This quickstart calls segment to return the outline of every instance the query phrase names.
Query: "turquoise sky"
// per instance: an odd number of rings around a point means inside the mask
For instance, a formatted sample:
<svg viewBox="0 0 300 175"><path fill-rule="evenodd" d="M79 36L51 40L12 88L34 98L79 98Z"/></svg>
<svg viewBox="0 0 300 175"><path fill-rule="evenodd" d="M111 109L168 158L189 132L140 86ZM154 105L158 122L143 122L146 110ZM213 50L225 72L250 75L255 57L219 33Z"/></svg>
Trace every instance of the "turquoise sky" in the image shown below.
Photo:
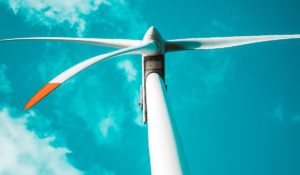
<svg viewBox="0 0 300 175"><path fill-rule="evenodd" d="M44 84L69 67L81 61L114 50L109 48L76 44L55 42L29 42L0 43L0 175L16 174L31 175L67 175L71 174L100 175L150 175L150 169L147 142L147 127L141 123L142 115L138 105L141 80L141 56L123 56L98 64L79 74L63 85L29 111L22 110L26 103ZM185 155L192 175L300 175L300 169L300 40L290 40L257 44L217 50L170 53L166 57L166 82L168 86L168 95L183 144ZM0 0L0 38L40 36L119 38L142 39L145 32L150 26L156 26L165 39L196 37L275 34L293 34L300 33L300 22L299 17L300 2L295 0L251 1L223 0L209 0L205 1L189 0L184 1L134 0L86 0L46 0L39 2L32 0Z"/></svg>

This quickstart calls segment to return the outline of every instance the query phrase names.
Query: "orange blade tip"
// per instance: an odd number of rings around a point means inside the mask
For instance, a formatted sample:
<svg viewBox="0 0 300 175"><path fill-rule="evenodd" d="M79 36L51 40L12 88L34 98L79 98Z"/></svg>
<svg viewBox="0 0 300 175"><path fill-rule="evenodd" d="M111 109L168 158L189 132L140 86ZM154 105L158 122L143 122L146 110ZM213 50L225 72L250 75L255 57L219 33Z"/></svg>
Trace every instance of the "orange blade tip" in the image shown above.
<svg viewBox="0 0 300 175"><path fill-rule="evenodd" d="M60 83L47 83L44 87L39 90L29 101L26 105L24 109L27 110L37 103L46 96L60 85L62 84Z"/></svg>

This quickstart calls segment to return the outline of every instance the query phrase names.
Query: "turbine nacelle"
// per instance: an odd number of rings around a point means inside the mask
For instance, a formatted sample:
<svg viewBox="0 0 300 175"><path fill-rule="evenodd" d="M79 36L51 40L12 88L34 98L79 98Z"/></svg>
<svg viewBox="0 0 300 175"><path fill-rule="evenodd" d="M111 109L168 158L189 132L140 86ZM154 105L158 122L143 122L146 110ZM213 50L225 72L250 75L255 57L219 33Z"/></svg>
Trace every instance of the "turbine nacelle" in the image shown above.
<svg viewBox="0 0 300 175"><path fill-rule="evenodd" d="M144 53L142 54L146 56L155 55L161 55L165 54L165 42L158 30L153 26L151 26L146 32L145 34L142 42L145 42L154 41L157 46L157 50L151 53Z"/></svg>
<svg viewBox="0 0 300 175"><path fill-rule="evenodd" d="M147 118L146 89L146 80L148 75L152 73L158 73L164 81L165 73L165 66L164 60L165 48L165 42L156 28L152 26L147 30L145 34L142 42L153 42L156 44L157 48L158 49L153 52L143 52L143 58L142 62L143 76L141 90L140 105L143 111L143 122L145 123L147 122Z"/></svg>

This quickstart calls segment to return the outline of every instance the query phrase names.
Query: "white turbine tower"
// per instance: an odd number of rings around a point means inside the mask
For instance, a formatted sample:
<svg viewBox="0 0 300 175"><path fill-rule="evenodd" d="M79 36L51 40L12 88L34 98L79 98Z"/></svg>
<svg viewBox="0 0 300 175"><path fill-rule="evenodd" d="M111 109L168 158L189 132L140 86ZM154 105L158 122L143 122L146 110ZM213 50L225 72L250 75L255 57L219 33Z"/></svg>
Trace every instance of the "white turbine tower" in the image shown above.
<svg viewBox="0 0 300 175"><path fill-rule="evenodd" d="M79 72L96 63L106 60L110 58L127 54L142 54L143 79L142 86L142 95L140 104L142 108L144 123L148 125L149 152L150 154L151 173L154 175L184 175L188 174L188 170L186 166L182 149L179 140L174 119L168 105L166 97L165 72L164 65L164 55L168 52L191 50L218 49L268 41L292 39L300 39L300 35L276 35L254 36L217 37L213 38L195 38L168 40L164 40L159 33L154 27L150 27L142 40L112 39L84 38L48 37L17 38L0 40L0 42L27 40L44 40L74 42L119 48L118 50L91 58L79 63L68 69L53 79L48 83L30 99L24 109L29 109L61 84Z"/></svg>

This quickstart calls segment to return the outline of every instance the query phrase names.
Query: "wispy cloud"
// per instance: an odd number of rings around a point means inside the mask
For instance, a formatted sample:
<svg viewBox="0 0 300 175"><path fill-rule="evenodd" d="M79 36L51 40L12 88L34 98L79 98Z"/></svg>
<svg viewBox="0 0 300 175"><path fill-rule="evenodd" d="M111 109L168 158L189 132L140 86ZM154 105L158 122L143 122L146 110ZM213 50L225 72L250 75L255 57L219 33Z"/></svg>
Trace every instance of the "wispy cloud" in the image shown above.
<svg viewBox="0 0 300 175"><path fill-rule="evenodd" d="M238 4L232 5L233 4L228 4L228 5L224 7L224 15L217 18L215 17L211 19L211 23L205 26L205 33L207 33L213 35L213 36L217 34L218 35L227 35L236 32L235 28L235 24L240 20L241 9L243 9Z"/></svg>
<svg viewBox="0 0 300 175"><path fill-rule="evenodd" d="M283 108L282 103L279 103L274 109L272 117L273 120L276 120L280 122L284 122L285 117L284 116L285 114Z"/></svg>
<svg viewBox="0 0 300 175"><path fill-rule="evenodd" d="M91 0L84 1L78 0L46 0L42 1L28 0L8 0L6 2L14 13L23 15L27 20L36 24L42 24L47 26L51 28L57 25L66 23L70 25L72 28L76 28L79 33L84 32L86 24L85 16L93 12L98 10L101 4L105 4L105 0L95 0L97 1Z"/></svg>
<svg viewBox="0 0 300 175"><path fill-rule="evenodd" d="M92 168L85 174L88 175L114 175L117 173L101 168L103 167L96 166Z"/></svg>
<svg viewBox="0 0 300 175"><path fill-rule="evenodd" d="M233 28L228 25L225 24L220 21L219 21L215 19L211 22L211 24L212 28L216 28L214 29L219 31L226 32L233 32Z"/></svg>
<svg viewBox="0 0 300 175"><path fill-rule="evenodd" d="M132 1L128 0L110 0L110 4L112 8L110 8L110 13L114 18L119 20L119 22L115 23L115 27L119 28L119 30L123 30L120 27L120 22L125 24L129 34L134 37L139 36L144 33L146 29L148 26L147 22L143 19L143 16L139 10L137 10L140 4L143 4L143 1L139 1L142 3L138 3L138 1L134 1L134 6L136 7L132 7ZM111 23L108 20L107 23Z"/></svg>
<svg viewBox="0 0 300 175"><path fill-rule="evenodd" d="M5 93L10 93L12 90L10 83L11 82L7 79L6 74L6 69L7 69L5 65L4 64L0 64L0 92Z"/></svg>
<svg viewBox="0 0 300 175"><path fill-rule="evenodd" d="M136 82L135 81L137 80L137 75L138 71L131 60L126 60L119 62L117 65L120 70L122 70L123 74L127 77L127 81L130 82L126 84L129 86L136 86L140 87L140 85ZM136 117L134 121L139 126L145 126L143 122L143 120L140 106L138 105L141 99L140 88L136 88L132 87L131 93L134 95L132 95L133 99L132 102L133 102L132 106L134 107L134 110ZM135 82L136 83L130 84L133 82ZM135 91L132 89L136 89ZM139 74L138 76L140 76Z"/></svg>
<svg viewBox="0 0 300 175"><path fill-rule="evenodd" d="M29 131L26 127L27 117L35 117L34 113L27 114L20 117L12 116L10 115L9 108L5 107L0 110L0 160L1 164L0 169L0 174L12 174L35 175L44 174L67 175L78 175L83 173L72 166L68 161L66 156L70 151L65 148L56 148L51 146L51 142L55 139L53 137L49 137L45 139L41 139L33 132Z"/></svg>
<svg viewBox="0 0 300 175"><path fill-rule="evenodd" d="M204 67L203 77L201 81L203 81L204 84L207 92L209 96L213 95L223 90L224 90L224 84L226 81L226 80L230 79L232 70L233 68L233 62L232 62L230 57L223 56L221 57L217 54L213 54L211 57L215 59L215 60L211 62L211 64L206 70Z"/></svg>
<svg viewBox="0 0 300 175"><path fill-rule="evenodd" d="M88 0L84 1L78 0L45 0L41 1L29 0L4 0L0 2L7 4L14 14L23 16L30 24L37 25L45 26L51 29L58 28L70 28L75 30L79 36L83 35L88 23L92 22L99 21L99 16L102 16L102 21L105 21L103 13L108 13L110 17L114 18L119 20L128 22L129 30L133 30L141 27L145 27L146 23L142 22L141 18L137 11L131 8L129 3L127 1L117 0ZM97 14L97 20L90 16L93 14ZM112 21L107 22L112 24ZM107 8L100 8L104 6Z"/></svg>
<svg viewBox="0 0 300 175"><path fill-rule="evenodd" d="M297 114L292 117L292 122L296 124L299 124L300 122L300 114Z"/></svg>
<svg viewBox="0 0 300 175"><path fill-rule="evenodd" d="M133 63L129 60L125 60L123 61L118 63L118 68L122 70L122 72L123 70L126 76L128 81L130 82L136 79L137 74L137 70L136 69L133 65Z"/></svg>
<svg viewBox="0 0 300 175"><path fill-rule="evenodd" d="M51 48L50 50L52 51L46 51L45 55L37 65L34 66L37 68L40 77L43 82L47 82L51 80L51 78L57 77L56 76L72 66L73 66L72 59L71 55L67 49L63 50L65 51L53 52ZM56 58L55 60L52 58Z"/></svg>
<svg viewBox="0 0 300 175"><path fill-rule="evenodd" d="M107 137L109 133L115 132L119 130L119 128L116 123L114 117L110 115L106 118L102 119L99 125L99 128L104 138L106 138Z"/></svg>
<svg viewBox="0 0 300 175"><path fill-rule="evenodd" d="M293 124L299 124L300 122L300 116L299 112L297 113L288 111L286 108L285 109L282 103L278 103L278 104L274 106L272 110L268 110L270 111L264 113L265 115L266 116L279 126L287 126Z"/></svg>
<svg viewBox="0 0 300 175"><path fill-rule="evenodd" d="M192 106L202 106L215 101L217 96L223 93L226 89L226 84L233 74L234 68L234 62L230 55L221 51L206 51L206 53L198 56L196 55L191 55L194 53L179 53L173 61L169 70L170 74L167 74L167 83L170 89L170 92L176 93L176 98L174 97L173 101L179 101L179 103L174 103L172 107L176 110L179 109L183 112ZM188 105L182 105L184 104L190 104Z"/></svg>

